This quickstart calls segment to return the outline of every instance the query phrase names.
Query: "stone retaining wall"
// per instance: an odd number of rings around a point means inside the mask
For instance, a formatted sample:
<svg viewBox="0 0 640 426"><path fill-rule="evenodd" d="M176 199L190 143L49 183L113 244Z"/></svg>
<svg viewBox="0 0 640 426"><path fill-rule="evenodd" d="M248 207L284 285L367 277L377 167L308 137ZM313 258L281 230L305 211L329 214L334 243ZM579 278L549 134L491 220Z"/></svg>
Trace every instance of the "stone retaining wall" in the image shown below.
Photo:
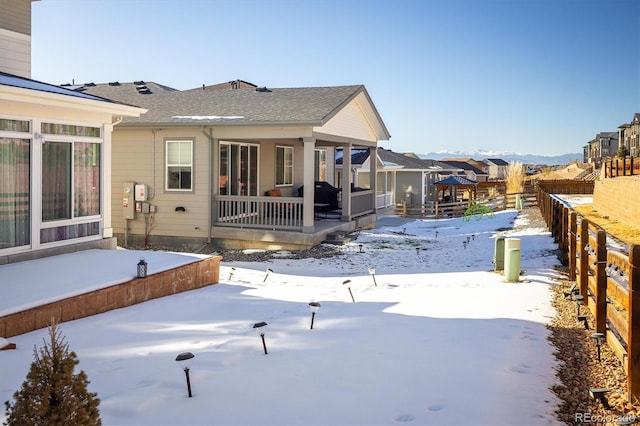
<svg viewBox="0 0 640 426"><path fill-rule="evenodd" d="M609 178L595 181L594 186L593 207L600 214L623 223L638 227L638 220L640 217L640 176L620 176L622 177Z"/></svg>
<svg viewBox="0 0 640 426"><path fill-rule="evenodd" d="M53 318L59 322L70 321L129 306L154 299L219 283L220 256L213 256L198 261L142 278L137 279L29 309L2 317L0 317L0 336L7 338L47 327L51 324Z"/></svg>

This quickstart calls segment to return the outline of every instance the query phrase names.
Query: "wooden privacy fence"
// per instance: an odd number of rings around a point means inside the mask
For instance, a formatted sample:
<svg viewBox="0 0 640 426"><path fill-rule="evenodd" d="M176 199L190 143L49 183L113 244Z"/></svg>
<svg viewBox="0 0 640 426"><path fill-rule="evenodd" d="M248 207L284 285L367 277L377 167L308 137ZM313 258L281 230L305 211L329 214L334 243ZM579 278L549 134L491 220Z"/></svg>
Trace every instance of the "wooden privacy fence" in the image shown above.
<svg viewBox="0 0 640 426"><path fill-rule="evenodd" d="M640 245L631 245L627 253L607 246L607 232L578 214L556 197L538 187L537 192L538 204L545 221L562 253L562 263L568 267L569 280L575 281L577 291L583 298L574 298L576 302L588 306L595 319L595 332L604 334L607 343L625 366L627 375L628 400L633 403L640 400Z"/></svg>
<svg viewBox="0 0 640 426"><path fill-rule="evenodd" d="M621 176L627 176L640 175L640 158L628 157L623 158L616 158L610 159L604 162L604 174L606 178Z"/></svg>

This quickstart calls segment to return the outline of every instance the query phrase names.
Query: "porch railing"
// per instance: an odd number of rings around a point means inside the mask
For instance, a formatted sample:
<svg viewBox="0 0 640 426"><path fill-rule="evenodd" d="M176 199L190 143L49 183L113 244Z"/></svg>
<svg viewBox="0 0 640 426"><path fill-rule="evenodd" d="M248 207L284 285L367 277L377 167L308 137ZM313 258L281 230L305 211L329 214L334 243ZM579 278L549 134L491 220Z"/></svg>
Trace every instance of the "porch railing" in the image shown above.
<svg viewBox="0 0 640 426"><path fill-rule="evenodd" d="M393 193L378 193L376 196L376 209L380 209L392 206L394 205L394 197Z"/></svg>
<svg viewBox="0 0 640 426"><path fill-rule="evenodd" d="M374 200L372 196L374 192L371 190L362 190L364 191L351 192L351 218L362 216L366 214L374 212L375 210Z"/></svg>
<svg viewBox="0 0 640 426"><path fill-rule="evenodd" d="M258 228L288 230L302 230L303 204L303 199L298 197L275 197L261 196L257 197L216 195L213 198L213 226L226 226L240 228Z"/></svg>

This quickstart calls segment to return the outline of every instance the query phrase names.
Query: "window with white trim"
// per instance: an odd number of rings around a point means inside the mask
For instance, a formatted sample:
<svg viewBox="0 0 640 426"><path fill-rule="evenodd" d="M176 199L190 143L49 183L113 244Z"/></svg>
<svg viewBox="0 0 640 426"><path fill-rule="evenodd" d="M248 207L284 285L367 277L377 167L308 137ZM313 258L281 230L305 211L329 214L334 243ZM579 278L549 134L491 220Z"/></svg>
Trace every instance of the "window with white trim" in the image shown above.
<svg viewBox="0 0 640 426"><path fill-rule="evenodd" d="M276 177L275 182L276 186L293 185L293 158L294 151L293 147L287 146L276 146Z"/></svg>
<svg viewBox="0 0 640 426"><path fill-rule="evenodd" d="M193 140L166 140L166 146L165 189L168 191L191 191L193 188Z"/></svg>

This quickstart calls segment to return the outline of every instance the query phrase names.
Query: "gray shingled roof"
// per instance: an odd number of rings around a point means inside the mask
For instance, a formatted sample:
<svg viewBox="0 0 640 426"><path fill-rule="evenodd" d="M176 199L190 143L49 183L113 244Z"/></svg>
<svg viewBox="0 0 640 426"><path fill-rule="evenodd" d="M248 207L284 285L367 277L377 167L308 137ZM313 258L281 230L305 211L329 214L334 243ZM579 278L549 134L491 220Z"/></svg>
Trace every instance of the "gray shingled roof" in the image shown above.
<svg viewBox="0 0 640 426"><path fill-rule="evenodd" d="M0 85L32 90L63 95L73 97L75 98L88 99L102 102L115 103L114 101L108 98L103 98L98 95L82 93L76 91L42 82L25 78L11 74L0 72Z"/></svg>
<svg viewBox="0 0 640 426"><path fill-rule="evenodd" d="M402 166L406 169L431 169L435 168L448 169L452 169L452 167L448 165L438 161L430 159L421 159L394 152L390 150L383 149L379 149L378 154L381 160L386 163L393 163Z"/></svg>
<svg viewBox="0 0 640 426"><path fill-rule="evenodd" d="M443 180L436 182L436 185L442 185L463 186L470 186L477 185L477 182L460 175L456 175L454 176L450 176Z"/></svg>
<svg viewBox="0 0 640 426"><path fill-rule="evenodd" d="M486 161L490 162L497 166L508 166L508 164L505 160L498 158L487 158Z"/></svg>
<svg viewBox="0 0 640 426"><path fill-rule="evenodd" d="M477 168L466 162L462 161L442 161L442 162L451 166L452 167L459 168L468 171L472 171L477 175L486 175L488 174L481 170Z"/></svg>
<svg viewBox="0 0 640 426"><path fill-rule="evenodd" d="M322 125L358 94L367 90L361 85L326 87L290 88L275 88L264 91L253 89L233 89L177 91L151 82L144 82L151 94L140 94L133 83L120 83L119 85L99 84L82 87L83 93L100 96L128 104L147 108L148 112L138 118L125 118L122 125L133 124L204 124L208 125L289 124Z"/></svg>

